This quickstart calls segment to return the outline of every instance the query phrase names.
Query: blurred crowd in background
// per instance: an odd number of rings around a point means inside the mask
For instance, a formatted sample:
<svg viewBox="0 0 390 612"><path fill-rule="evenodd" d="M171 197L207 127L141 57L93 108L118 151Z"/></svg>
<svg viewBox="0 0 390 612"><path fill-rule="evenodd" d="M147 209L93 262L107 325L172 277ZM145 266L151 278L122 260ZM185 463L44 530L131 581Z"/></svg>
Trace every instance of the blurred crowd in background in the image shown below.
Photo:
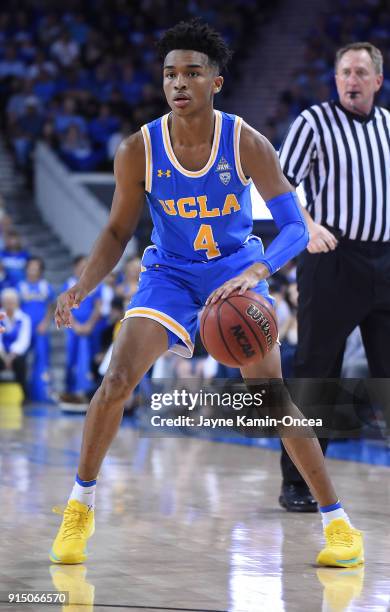
<svg viewBox="0 0 390 612"><path fill-rule="evenodd" d="M122 0L70 0L62 13L53 10L51 4L32 0L20 0L13 3L12 10L0 12L0 99L8 141L19 167L28 172L35 141L41 139L55 149L71 169L77 171L110 170L117 146L124 137L166 110L161 84L161 64L155 50L155 43L162 31L170 25L170 15L174 12L178 20L200 15L219 30L235 52L223 95L228 96L260 24L268 19L273 4L268 0L216 0L212 3L202 0L183 2L179 0L145 0L135 3L128 3ZM334 0L335 7L320 16L316 27L306 39L303 66L291 76L291 85L282 93L275 112L265 121L264 133L278 149L289 125L300 111L314 103L335 97L334 80L334 56L337 48L352 40L369 40L383 51L385 66L390 64L390 6L388 0L370 0L363 4L360 0ZM390 79L385 79L380 101L384 107L390 103Z"/></svg>
<svg viewBox="0 0 390 612"><path fill-rule="evenodd" d="M144 0L134 3L121 0L68 0L66 8L54 11L52 3L36 2L32 0L14 0L12 10L0 12L0 98L8 141L19 167L27 172L31 166L31 157L35 143L39 138L55 149L73 171L112 170L112 161L120 141L142 125L166 111L161 82L161 61L156 52L155 43L162 31L171 25L171 15L175 14L177 20L201 16L220 31L236 53L229 71L233 77L247 56L259 22L265 19L273 4L268 0L217 0L210 4L207 0L184 2L177 0ZM232 87L233 78L227 88Z"/></svg>

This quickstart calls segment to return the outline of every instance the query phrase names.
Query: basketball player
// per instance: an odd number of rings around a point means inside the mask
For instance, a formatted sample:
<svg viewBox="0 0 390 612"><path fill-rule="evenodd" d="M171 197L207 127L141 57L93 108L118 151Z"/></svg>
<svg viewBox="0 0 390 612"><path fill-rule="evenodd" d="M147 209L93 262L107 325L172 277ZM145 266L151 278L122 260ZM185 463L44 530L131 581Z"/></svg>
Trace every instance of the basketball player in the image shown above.
<svg viewBox="0 0 390 612"><path fill-rule="evenodd" d="M102 281L118 262L137 225L146 194L154 224L151 246L144 252L139 289L132 299L115 342L111 363L102 383L91 402L85 423L78 474L49 558L55 563L80 563L86 560L86 542L94 530L94 493L99 469L120 425L125 400L158 357L168 350L191 358L199 309L236 290L253 289L271 302L266 278L307 246L308 234L295 193L281 171L276 154L268 141L239 118L213 109L214 95L221 90L224 78L220 75L231 54L221 37L207 25L196 21L181 23L166 32L158 46L164 60L163 87L171 112L147 125L123 142L118 151L114 164L116 187L109 221L96 243L78 283L59 296L55 318L57 325L68 327L72 324L71 311ZM318 557L319 564L350 567L363 561L362 533L353 528L336 495L325 469L323 457L317 438L285 437L282 442L319 502L325 527L326 545ZM252 180L271 211L280 232L265 253L260 239L251 236L252 223L250 190ZM282 379L279 348L275 346L262 362L241 368L244 379ZM296 417L303 416L289 400L287 409Z"/></svg>

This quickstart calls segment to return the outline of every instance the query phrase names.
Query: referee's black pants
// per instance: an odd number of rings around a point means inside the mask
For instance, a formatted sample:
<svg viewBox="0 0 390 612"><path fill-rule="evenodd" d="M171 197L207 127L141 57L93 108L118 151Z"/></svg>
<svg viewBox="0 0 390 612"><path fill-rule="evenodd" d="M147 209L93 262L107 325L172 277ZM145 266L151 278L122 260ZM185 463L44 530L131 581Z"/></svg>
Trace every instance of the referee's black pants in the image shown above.
<svg viewBox="0 0 390 612"><path fill-rule="evenodd" d="M366 242L349 240L341 238L336 249L328 253L310 254L306 249L298 259L297 278L299 295L298 308L298 341L294 372L296 378L335 379L340 377L346 340L356 326L360 326L371 377L376 378L390 378L390 243ZM299 393L293 398L299 407L315 403L323 409L334 411L337 385L322 385L314 382L298 385ZM281 466L284 484L303 483L303 479L282 446ZM320 443L325 454L330 439L321 438Z"/></svg>

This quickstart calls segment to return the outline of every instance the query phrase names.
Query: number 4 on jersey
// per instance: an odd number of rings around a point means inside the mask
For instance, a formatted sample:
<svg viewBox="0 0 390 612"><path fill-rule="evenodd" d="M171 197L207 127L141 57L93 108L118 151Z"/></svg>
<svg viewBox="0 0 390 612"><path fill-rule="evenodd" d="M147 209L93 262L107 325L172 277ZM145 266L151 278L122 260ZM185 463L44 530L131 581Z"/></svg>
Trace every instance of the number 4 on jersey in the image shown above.
<svg viewBox="0 0 390 612"><path fill-rule="evenodd" d="M201 250L205 250L208 259L212 259L216 257L221 255L221 254L218 248L218 243L214 239L211 225L202 224L199 229L198 233L194 241L193 245L195 251Z"/></svg>

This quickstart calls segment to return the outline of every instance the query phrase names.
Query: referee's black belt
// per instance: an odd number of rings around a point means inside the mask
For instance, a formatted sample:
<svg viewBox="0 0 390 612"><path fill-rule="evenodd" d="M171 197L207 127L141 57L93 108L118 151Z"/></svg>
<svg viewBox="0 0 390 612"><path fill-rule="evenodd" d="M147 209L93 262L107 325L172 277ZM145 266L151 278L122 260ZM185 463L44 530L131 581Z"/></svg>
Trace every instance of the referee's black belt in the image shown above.
<svg viewBox="0 0 390 612"><path fill-rule="evenodd" d="M351 248L356 247L360 249L371 249L371 251L375 250L385 252L390 249L390 241L367 241L352 239L342 235L342 231L326 225L327 224L323 224L323 228L324 227L333 234L338 241L340 245Z"/></svg>

